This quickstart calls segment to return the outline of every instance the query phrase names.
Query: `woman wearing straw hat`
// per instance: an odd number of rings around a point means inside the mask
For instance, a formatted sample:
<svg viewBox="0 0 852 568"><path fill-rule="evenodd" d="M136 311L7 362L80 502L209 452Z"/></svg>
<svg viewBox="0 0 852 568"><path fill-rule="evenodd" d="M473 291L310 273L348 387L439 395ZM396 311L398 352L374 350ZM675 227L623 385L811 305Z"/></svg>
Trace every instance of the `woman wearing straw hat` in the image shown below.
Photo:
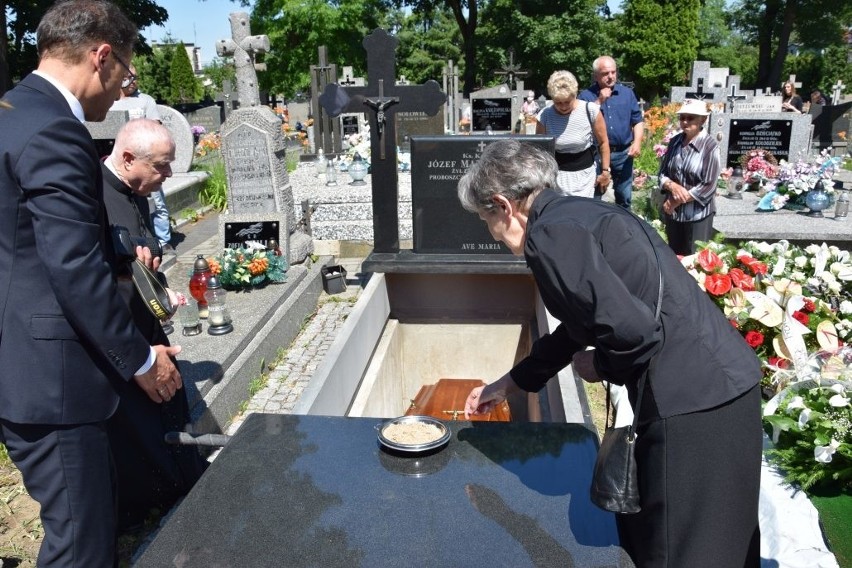
<svg viewBox="0 0 852 568"><path fill-rule="evenodd" d="M665 199L662 207L664 224L670 248L678 255L687 255L695 253L695 241L711 240L713 219L716 211L715 198L717 181L721 172L720 152L717 143L703 128L710 114L705 103L698 100L687 100L678 111L681 132L672 139L663 158L659 173L660 188Z"/></svg>

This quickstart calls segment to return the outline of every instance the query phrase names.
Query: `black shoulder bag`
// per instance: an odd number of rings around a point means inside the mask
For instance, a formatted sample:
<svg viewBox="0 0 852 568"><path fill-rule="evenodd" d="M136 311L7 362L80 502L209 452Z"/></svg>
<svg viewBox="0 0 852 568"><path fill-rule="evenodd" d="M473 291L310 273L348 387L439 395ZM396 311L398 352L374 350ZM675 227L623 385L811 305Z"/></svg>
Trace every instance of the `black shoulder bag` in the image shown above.
<svg viewBox="0 0 852 568"><path fill-rule="evenodd" d="M591 501L600 508L610 512L627 514L641 511L635 455L636 432L645 382L655 363L656 357L654 355L638 384L638 393L632 425L618 428L614 427L615 418L613 412L613 426L607 426L597 456L590 491ZM651 246L656 258L659 271L659 286L657 303L655 311L655 320L660 321L661 304L663 296L663 275L656 249L651 240ZM606 423L609 424L610 393L608 384L606 395L606 404L607 410Z"/></svg>

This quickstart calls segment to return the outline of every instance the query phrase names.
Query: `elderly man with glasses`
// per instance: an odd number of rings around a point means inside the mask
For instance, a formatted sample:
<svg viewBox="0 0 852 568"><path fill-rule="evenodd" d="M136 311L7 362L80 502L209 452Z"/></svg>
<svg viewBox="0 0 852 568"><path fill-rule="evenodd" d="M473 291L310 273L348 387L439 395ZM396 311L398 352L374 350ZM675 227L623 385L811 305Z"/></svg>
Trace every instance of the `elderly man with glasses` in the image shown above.
<svg viewBox="0 0 852 568"><path fill-rule="evenodd" d="M138 76L135 66L121 61L127 72L121 87L121 98L114 103L110 110L128 111L130 120L144 118L162 122L160 117L155 100L150 96L138 90ZM150 198L153 205L151 216L155 234L161 246L165 252L174 252L170 244L171 236L170 214L165 201L165 196L161 188L151 193Z"/></svg>

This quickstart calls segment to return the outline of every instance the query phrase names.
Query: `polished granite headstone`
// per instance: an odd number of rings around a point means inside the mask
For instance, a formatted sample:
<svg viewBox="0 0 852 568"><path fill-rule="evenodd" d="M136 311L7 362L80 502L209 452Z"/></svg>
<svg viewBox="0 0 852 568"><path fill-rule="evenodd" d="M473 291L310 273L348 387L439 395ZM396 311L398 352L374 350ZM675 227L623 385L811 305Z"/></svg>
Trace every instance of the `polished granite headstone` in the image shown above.
<svg viewBox="0 0 852 568"><path fill-rule="evenodd" d="M171 566L192 567L305 566L387 567L458 566L564 567L633 566L617 543L614 517L592 505L588 496L596 446L594 433L577 424L488 423L448 422L453 436L446 447L428 456L402 457L385 452L376 441L379 419L312 416L252 414L172 516L135 566L139 568Z"/></svg>
<svg viewBox="0 0 852 568"><path fill-rule="evenodd" d="M476 214L463 210L457 195L458 182L472 164L478 161L484 149L491 143L508 136L481 136L412 136L412 166L411 183L412 199L413 249L415 253L424 254L430 253L464 255L502 255L511 256L511 251L503 244L494 240L484 222ZM524 136L523 141L541 148L550 153L554 151L553 138L548 136Z"/></svg>

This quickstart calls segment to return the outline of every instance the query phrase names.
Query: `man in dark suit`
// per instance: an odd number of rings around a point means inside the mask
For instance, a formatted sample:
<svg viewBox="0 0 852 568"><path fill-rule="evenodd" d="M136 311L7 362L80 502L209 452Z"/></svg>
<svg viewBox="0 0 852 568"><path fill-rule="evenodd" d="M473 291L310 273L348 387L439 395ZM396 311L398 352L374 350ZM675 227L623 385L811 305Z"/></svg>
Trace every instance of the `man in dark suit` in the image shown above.
<svg viewBox="0 0 852 568"><path fill-rule="evenodd" d="M207 465L193 446L168 446L163 438L167 432L183 430L190 419L188 402L184 391L177 392L170 401L160 404L153 402L136 384L126 383L121 386L119 407L108 422L108 431L117 470L119 532L143 522L153 508L165 512L195 484ZM170 164L175 160L175 144L169 131L157 121L143 118L129 121L118 133L111 153L102 165L104 196L108 220L113 232L121 227L134 239L157 243L149 211L148 196L161 189L162 184L171 174ZM135 324L151 344L169 344L159 320L152 313L130 279L129 262L119 267L119 289L130 307ZM158 266L159 259L155 258L153 266ZM166 279L158 272L164 285Z"/></svg>
<svg viewBox="0 0 852 568"><path fill-rule="evenodd" d="M0 218L0 439L23 476L28 491L40 504L45 537L38 557L38 566L112 566L115 562L115 479L105 422L116 409L122 384L133 380L156 403L170 400L182 385L180 375L169 356L179 352L179 347L151 346L135 325L116 284L110 261L112 251L104 219L100 168L92 139L81 121L101 121L118 95L137 36L136 27L112 4L103 0L71 0L54 4L37 26L38 68L8 93L5 100L11 108L0 109ZM136 249L151 264L150 250Z"/></svg>

